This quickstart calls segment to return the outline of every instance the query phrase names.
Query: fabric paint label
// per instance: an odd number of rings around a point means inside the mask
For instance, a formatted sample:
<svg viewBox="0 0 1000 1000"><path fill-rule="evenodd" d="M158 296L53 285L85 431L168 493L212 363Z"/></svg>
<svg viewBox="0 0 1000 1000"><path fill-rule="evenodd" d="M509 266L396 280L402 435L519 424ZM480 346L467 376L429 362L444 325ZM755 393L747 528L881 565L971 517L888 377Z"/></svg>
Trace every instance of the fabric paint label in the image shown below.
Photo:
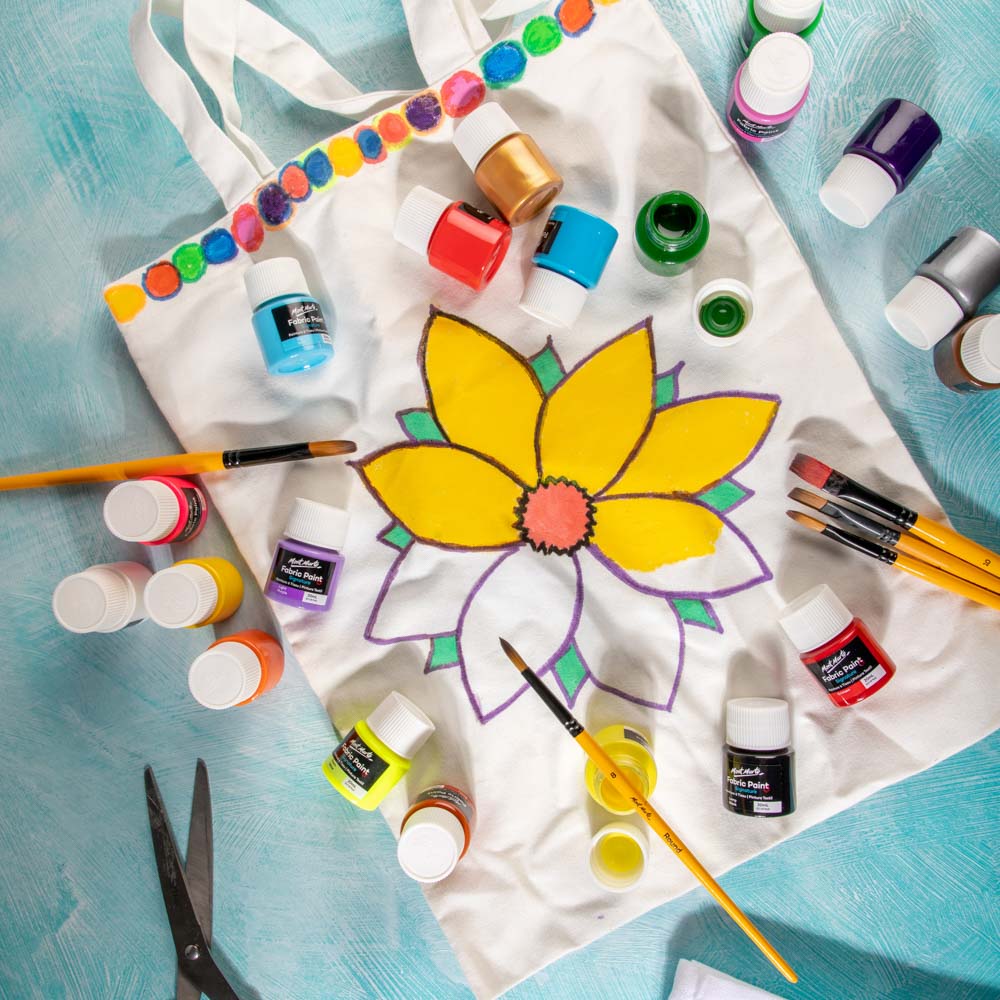
<svg viewBox="0 0 1000 1000"><path fill-rule="evenodd" d="M331 760L345 775L344 785L358 798L363 798L388 768L389 763L377 754L358 734L356 729L352 728L345 739L333 752Z"/></svg>
<svg viewBox="0 0 1000 1000"><path fill-rule="evenodd" d="M725 776L724 803L729 810L740 815L786 815L794 810L792 791L792 769L790 757L764 759L751 755L745 755L728 752Z"/></svg>
<svg viewBox="0 0 1000 1000"><path fill-rule="evenodd" d="M647 751L651 750L648 740L641 734L626 727L623 730L623 735L624 739L633 741L643 746Z"/></svg>
<svg viewBox="0 0 1000 1000"><path fill-rule="evenodd" d="M494 221L494 217L474 206L467 203L463 202L459 207L462 212L482 223L489 225Z"/></svg>
<svg viewBox="0 0 1000 1000"><path fill-rule="evenodd" d="M734 99L728 108L728 115L731 122L736 129L747 136L760 141L770 140L779 136L788 130L793 119L788 119L779 123L766 124L747 118L740 110Z"/></svg>
<svg viewBox="0 0 1000 1000"><path fill-rule="evenodd" d="M281 584L302 593L304 603L324 603L334 577L336 561L306 556L279 546L276 555L270 578L273 582ZM315 600L309 601L309 595L313 595Z"/></svg>
<svg viewBox="0 0 1000 1000"><path fill-rule="evenodd" d="M194 487L181 488L180 492L184 495L187 505L187 517L184 525L180 532L171 542L174 543L186 541L196 536L203 526L203 519L206 506L204 497L200 490Z"/></svg>
<svg viewBox="0 0 1000 1000"><path fill-rule="evenodd" d="M834 694L851 687L859 682L866 688L871 687L885 676L886 671L869 646L859 638L855 638L830 656L814 662L806 662L807 666L829 694Z"/></svg>
<svg viewBox="0 0 1000 1000"><path fill-rule="evenodd" d="M556 239L562 224L561 221L549 218L544 228L538 245L535 251L535 255L544 255L549 253Z"/></svg>
<svg viewBox="0 0 1000 1000"><path fill-rule="evenodd" d="M285 342L298 337L311 335L319 336L325 344L332 344L321 308L318 302L311 300L302 300L273 307L271 313L280 339Z"/></svg>
<svg viewBox="0 0 1000 1000"><path fill-rule="evenodd" d="M474 806L470 798L463 792L458 789L448 785L437 785L426 789L415 798L413 805L424 802L444 802L451 806L462 814L470 825L474 822Z"/></svg>

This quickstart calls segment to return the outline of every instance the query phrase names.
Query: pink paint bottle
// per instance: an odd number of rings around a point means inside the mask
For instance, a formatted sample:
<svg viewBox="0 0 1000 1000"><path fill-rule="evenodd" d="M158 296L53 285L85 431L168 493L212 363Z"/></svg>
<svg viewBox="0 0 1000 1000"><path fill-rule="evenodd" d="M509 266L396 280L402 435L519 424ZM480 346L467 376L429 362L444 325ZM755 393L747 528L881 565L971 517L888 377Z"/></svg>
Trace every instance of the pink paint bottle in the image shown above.
<svg viewBox="0 0 1000 1000"><path fill-rule="evenodd" d="M736 73L727 110L729 125L738 136L752 142L770 141L785 133L807 98L813 66L813 56L809 45L799 36L786 32L778 32L766 36L756 45Z"/></svg>

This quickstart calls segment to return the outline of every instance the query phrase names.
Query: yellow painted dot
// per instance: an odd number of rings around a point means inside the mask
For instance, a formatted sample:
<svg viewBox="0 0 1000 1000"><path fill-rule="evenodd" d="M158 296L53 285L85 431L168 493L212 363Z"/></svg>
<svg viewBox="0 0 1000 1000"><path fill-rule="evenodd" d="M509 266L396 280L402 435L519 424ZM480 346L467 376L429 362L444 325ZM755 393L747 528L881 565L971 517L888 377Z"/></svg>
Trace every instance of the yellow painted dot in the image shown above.
<svg viewBox="0 0 1000 1000"><path fill-rule="evenodd" d="M117 321L123 323L130 322L144 307L146 300L146 294L140 286L133 284L119 284L105 290L104 297L112 314Z"/></svg>
<svg viewBox="0 0 1000 1000"><path fill-rule="evenodd" d="M328 149L328 155L335 172L338 176L349 177L356 173L362 166L364 161L360 148L354 139L342 136L333 139L330 143Z"/></svg>

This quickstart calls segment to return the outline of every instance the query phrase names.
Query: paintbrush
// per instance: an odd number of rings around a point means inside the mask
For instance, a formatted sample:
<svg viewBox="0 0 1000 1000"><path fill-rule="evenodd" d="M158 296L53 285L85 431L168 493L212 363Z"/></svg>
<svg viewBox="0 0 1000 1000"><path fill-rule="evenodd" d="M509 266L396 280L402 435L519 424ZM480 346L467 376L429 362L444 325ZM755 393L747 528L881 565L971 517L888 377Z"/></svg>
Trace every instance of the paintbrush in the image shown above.
<svg viewBox="0 0 1000 1000"><path fill-rule="evenodd" d="M641 793L623 774L615 762L530 668L510 644L501 637L500 644L504 652L526 681L593 762L598 769L626 801L630 801L658 838L666 844L750 939L790 983L798 982L797 975L761 932L722 889Z"/></svg>
<svg viewBox="0 0 1000 1000"><path fill-rule="evenodd" d="M996 610L1000 610L1000 595L930 566L920 560L847 532L797 511L786 511L787 515L801 525L835 540L847 546L919 578Z"/></svg>
<svg viewBox="0 0 1000 1000"><path fill-rule="evenodd" d="M1000 556L950 528L880 495L812 457L798 453L790 465L792 472L813 486L862 508L913 534L932 545L984 570L994 576L1000 577Z"/></svg>
<svg viewBox="0 0 1000 1000"><path fill-rule="evenodd" d="M154 475L175 475L184 476L268 464L348 454L357 450L353 441L331 440L212 452L201 452L115 462L106 464L10 476L0 478L0 491L6 491L50 486L133 479Z"/></svg>
<svg viewBox="0 0 1000 1000"><path fill-rule="evenodd" d="M863 514L835 503L803 489L795 488L787 495L793 500L827 515L832 519L857 528L865 535L881 543L994 593L1000 593L1000 579L943 550L937 548L906 533L887 526Z"/></svg>

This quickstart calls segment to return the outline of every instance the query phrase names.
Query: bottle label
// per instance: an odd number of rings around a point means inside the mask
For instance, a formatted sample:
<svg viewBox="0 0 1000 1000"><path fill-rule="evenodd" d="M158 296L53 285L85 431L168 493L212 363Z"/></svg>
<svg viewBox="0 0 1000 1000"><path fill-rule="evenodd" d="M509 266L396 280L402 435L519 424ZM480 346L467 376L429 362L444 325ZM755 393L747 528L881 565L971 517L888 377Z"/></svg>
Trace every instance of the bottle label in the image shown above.
<svg viewBox="0 0 1000 1000"><path fill-rule="evenodd" d="M791 755L763 758L748 754L740 754L727 751L724 796L724 803L729 810L740 815L771 816L786 815L794 811L793 775Z"/></svg>
<svg viewBox="0 0 1000 1000"><path fill-rule="evenodd" d="M626 727L623 730L623 735L624 739L636 742L645 748L646 750L652 752L648 741L643 735Z"/></svg>
<svg viewBox="0 0 1000 1000"><path fill-rule="evenodd" d="M173 539L172 543L187 541L197 535L203 524L203 518L205 510L205 500L200 490L194 487L180 489L187 503L188 514L184 525L179 534Z"/></svg>
<svg viewBox="0 0 1000 1000"><path fill-rule="evenodd" d="M729 119L737 130L746 135L760 141L776 138L788 130L793 119L788 119L778 123L765 124L746 117L739 108L734 99L730 105L728 112Z"/></svg>
<svg viewBox="0 0 1000 1000"><path fill-rule="evenodd" d="M339 559L329 560L307 556L279 545L276 554L270 577L271 581L299 592L303 603L325 605L330 590L340 563Z"/></svg>
<svg viewBox="0 0 1000 1000"><path fill-rule="evenodd" d="M385 760L360 737L353 727L345 739L333 752L331 760L345 775L343 784L356 797L363 798L388 768L389 762Z"/></svg>
<svg viewBox="0 0 1000 1000"><path fill-rule="evenodd" d="M319 336L326 345L332 343L319 302L307 299L276 306L271 309L272 317L281 341L285 342L301 336L310 335Z"/></svg>
<svg viewBox="0 0 1000 1000"><path fill-rule="evenodd" d="M829 694L834 694L851 687L859 682L866 688L871 687L885 676L886 670L873 651L860 637L856 637L843 647L825 658L813 662L805 661L807 666Z"/></svg>
<svg viewBox="0 0 1000 1000"><path fill-rule="evenodd" d="M470 798L463 792L456 788L446 785L437 785L429 788L422 792L415 798L413 805L430 801L445 802L460 812L471 826L474 819L474 806Z"/></svg>
<svg viewBox="0 0 1000 1000"><path fill-rule="evenodd" d="M556 239L562 224L561 221L554 219L550 217L546 223L539 242L535 252L536 255L544 255L549 253Z"/></svg>
<svg viewBox="0 0 1000 1000"><path fill-rule="evenodd" d="M489 225L494 221L494 217L474 206L467 203L463 202L459 207L462 212L483 223Z"/></svg>

